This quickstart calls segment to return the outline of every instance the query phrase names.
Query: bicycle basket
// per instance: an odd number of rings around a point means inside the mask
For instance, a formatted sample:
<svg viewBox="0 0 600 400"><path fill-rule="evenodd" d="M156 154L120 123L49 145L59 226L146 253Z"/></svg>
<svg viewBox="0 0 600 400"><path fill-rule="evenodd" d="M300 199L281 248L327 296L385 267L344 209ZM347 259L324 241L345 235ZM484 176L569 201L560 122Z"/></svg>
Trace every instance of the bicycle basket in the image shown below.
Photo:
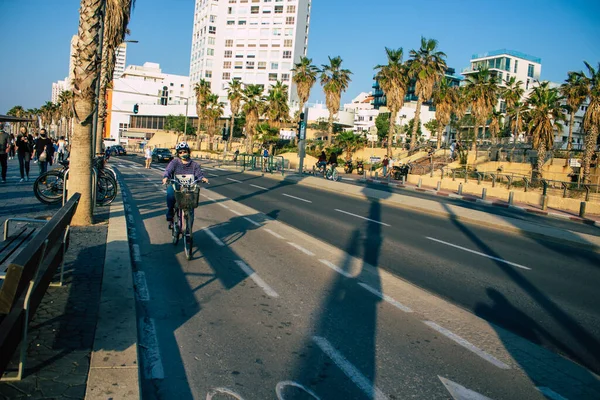
<svg viewBox="0 0 600 400"><path fill-rule="evenodd" d="M199 200L199 196L200 188L198 187L192 187L194 188L180 190L176 190L175 193L176 206L181 209L189 209L198 207Z"/></svg>

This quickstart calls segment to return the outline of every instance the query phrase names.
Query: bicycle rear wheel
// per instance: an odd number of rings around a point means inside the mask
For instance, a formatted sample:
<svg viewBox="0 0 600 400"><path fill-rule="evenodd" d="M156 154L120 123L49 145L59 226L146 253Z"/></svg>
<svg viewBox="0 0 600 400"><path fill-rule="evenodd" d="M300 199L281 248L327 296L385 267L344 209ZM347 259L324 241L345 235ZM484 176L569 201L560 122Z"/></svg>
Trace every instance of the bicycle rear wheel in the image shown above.
<svg viewBox="0 0 600 400"><path fill-rule="evenodd" d="M116 197L117 193L117 184L115 180L109 175L102 175L98 177L96 196L97 205L103 206L104 205L108 205L112 203Z"/></svg>
<svg viewBox="0 0 600 400"><path fill-rule="evenodd" d="M185 227L184 242L184 248L186 257L189 261L191 259L193 251L192 249L193 245L193 229L192 231L193 226L194 212L193 210L188 210L184 212Z"/></svg>
<svg viewBox="0 0 600 400"><path fill-rule="evenodd" d="M63 196L64 176L62 172L57 170L52 170L40 175L35 181L33 186L34 194L39 201L45 204L56 204L61 202Z"/></svg>

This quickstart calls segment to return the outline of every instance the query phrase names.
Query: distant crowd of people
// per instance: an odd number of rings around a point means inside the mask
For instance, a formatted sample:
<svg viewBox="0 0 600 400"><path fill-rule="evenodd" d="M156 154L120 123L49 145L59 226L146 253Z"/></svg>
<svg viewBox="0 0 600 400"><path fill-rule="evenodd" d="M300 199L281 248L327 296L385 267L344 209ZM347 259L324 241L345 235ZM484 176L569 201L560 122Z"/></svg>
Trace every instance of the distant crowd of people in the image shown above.
<svg viewBox="0 0 600 400"><path fill-rule="evenodd" d="M5 133L2 125L0 125L0 163L2 183L6 183L6 178L8 165L7 161L17 157L19 162L20 182L29 181L30 173L30 164L33 159L33 164L38 164L39 172L40 175L46 172L50 164L66 160L69 153L69 146L63 135L58 139L50 138L47 133L46 129L42 128L34 135L28 132L27 128L23 126L19 129L17 135Z"/></svg>

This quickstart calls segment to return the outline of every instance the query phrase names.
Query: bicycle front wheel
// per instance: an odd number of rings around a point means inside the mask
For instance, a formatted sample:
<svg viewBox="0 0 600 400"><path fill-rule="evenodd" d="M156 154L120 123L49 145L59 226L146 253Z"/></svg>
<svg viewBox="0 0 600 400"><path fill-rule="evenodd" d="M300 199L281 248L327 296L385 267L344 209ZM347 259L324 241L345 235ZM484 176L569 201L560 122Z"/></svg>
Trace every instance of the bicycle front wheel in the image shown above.
<svg viewBox="0 0 600 400"><path fill-rule="evenodd" d="M184 248L186 257L189 261L192 257L193 235L193 221L194 215L193 210L188 210L184 212L185 216L185 223Z"/></svg>
<svg viewBox="0 0 600 400"><path fill-rule="evenodd" d="M103 206L104 205L108 205L112 203L116 197L117 193L117 184L115 180L109 175L102 175L98 177L97 185L96 198L97 205Z"/></svg>
<svg viewBox="0 0 600 400"><path fill-rule="evenodd" d="M52 170L40 175L35 181L33 186L34 194L39 201L45 204L57 204L61 202L63 197L64 177L63 173L57 170Z"/></svg>

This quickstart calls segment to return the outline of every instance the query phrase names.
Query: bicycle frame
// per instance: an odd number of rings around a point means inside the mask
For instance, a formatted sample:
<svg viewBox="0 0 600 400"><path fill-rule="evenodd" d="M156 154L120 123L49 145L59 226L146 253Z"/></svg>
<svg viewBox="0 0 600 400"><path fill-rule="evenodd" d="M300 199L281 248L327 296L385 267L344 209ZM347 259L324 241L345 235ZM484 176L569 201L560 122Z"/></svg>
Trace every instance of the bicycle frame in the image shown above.
<svg viewBox="0 0 600 400"><path fill-rule="evenodd" d="M184 248L187 260L191 259L193 242L193 235L194 207L179 208L176 203L175 208L174 217L177 218L173 220L172 241L175 246L179 239L179 235L182 235L184 239ZM193 180L194 176L180 175L176 175L174 179L170 179L170 183L172 184L175 191L185 191L194 190L200 180Z"/></svg>

